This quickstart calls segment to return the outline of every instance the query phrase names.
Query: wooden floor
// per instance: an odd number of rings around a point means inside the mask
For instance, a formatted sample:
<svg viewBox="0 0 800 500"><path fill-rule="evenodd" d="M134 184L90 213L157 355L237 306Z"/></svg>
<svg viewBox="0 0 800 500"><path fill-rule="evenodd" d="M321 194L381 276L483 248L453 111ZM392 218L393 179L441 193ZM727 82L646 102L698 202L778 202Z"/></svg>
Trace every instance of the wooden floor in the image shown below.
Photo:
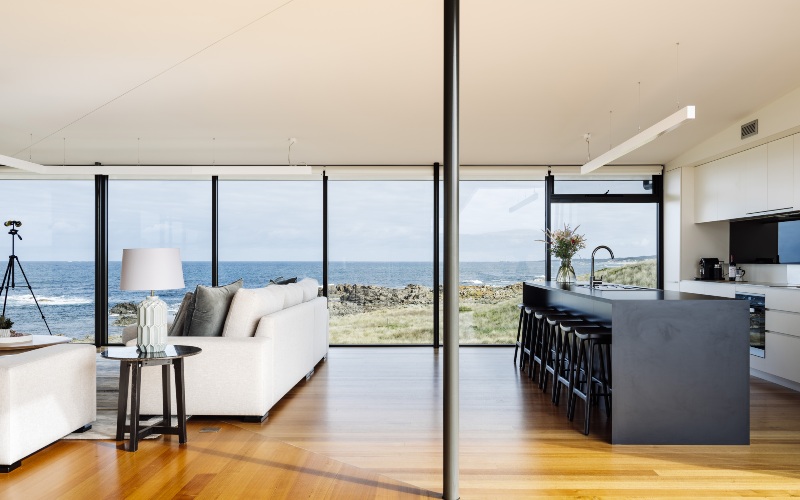
<svg viewBox="0 0 800 500"><path fill-rule="evenodd" d="M428 348L332 348L328 361L320 364L311 380L298 385L271 411L268 423L246 424L233 420L191 419L188 446L180 447L174 437L142 442L136 454L124 452L114 442L62 441L24 460L21 468L0 478L0 498L106 497L163 498L432 498L441 491L441 355ZM751 445L716 447L692 446L610 446L606 418L597 418L589 438L580 433L581 422L567 423L563 407L556 407L512 365L512 348L465 348L461 349L461 498L601 497L649 498L670 497L707 498L800 496L800 394L757 379L751 379ZM203 433L202 427L220 427L217 433Z"/></svg>

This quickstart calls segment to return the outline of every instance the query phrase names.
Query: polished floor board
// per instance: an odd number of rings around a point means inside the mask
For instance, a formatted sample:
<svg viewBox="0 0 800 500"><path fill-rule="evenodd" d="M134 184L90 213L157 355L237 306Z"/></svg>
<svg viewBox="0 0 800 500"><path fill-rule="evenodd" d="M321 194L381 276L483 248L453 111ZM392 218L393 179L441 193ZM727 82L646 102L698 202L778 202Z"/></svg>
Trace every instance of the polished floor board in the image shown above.
<svg viewBox="0 0 800 500"><path fill-rule="evenodd" d="M84 499L89 498L258 498L281 499L315 498L326 499L355 498L436 498L440 495L335 460L322 454L313 453L223 422L198 419L189 423L189 445L179 445L175 436L141 442L136 453L125 452L118 443L110 441L61 441L25 459L21 468L0 477L0 499L62 498ZM219 432L209 433L199 431L206 426L220 427Z"/></svg>
<svg viewBox="0 0 800 500"><path fill-rule="evenodd" d="M319 364L311 380L299 384L271 410L268 422L250 425L233 419L191 419L188 446L179 446L174 436L141 443L138 453L127 453L110 441L62 441L24 460L22 468L0 477L0 498L430 498L439 496L442 482L442 391L441 354L425 348L331 348L328 361ZM590 437L582 436L580 417L572 424L566 421L564 405L556 407L512 364L512 348L462 348L460 355L461 379L461 498L665 498L800 497L800 394L752 377L751 382L751 446L610 446L609 423L602 412L596 413ZM221 427L218 433L199 432L203 427Z"/></svg>
<svg viewBox="0 0 800 500"><path fill-rule="evenodd" d="M610 425L603 412L595 412L591 435L583 436L580 413L573 424L565 419L565 403L558 407L551 404L549 394L543 394L512 364L513 348L462 348L460 353L461 389L461 498L526 498L559 496L720 498L734 496L800 496L800 394L752 377L751 382L751 446L610 446ZM440 491L442 482L441 419L442 355L425 348L333 348L328 361L319 365L312 380L297 387L272 411L269 424L257 427L254 431L429 490Z"/></svg>

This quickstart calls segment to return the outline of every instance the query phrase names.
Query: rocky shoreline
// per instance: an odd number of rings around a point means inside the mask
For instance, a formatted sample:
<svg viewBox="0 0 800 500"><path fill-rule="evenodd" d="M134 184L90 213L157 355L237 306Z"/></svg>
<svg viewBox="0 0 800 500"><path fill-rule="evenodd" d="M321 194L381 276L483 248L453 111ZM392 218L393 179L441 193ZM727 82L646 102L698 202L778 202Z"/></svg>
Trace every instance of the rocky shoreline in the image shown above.
<svg viewBox="0 0 800 500"><path fill-rule="evenodd" d="M430 305L433 301L433 288L425 286L409 284L399 289L369 285L343 284L343 285L329 285L330 312L332 316L341 316L401 307ZM522 282L510 285L497 287L484 285L464 285L459 287L459 296L461 301L477 303L491 304L510 299L522 297Z"/></svg>
<svg viewBox="0 0 800 500"><path fill-rule="evenodd" d="M430 305L433 301L433 288L425 286L410 284L402 288L394 288L372 285L340 284L329 286L330 312L332 316L341 316L401 307ZM459 287L459 296L461 301L490 304L522 296L522 282L506 286L464 285ZM124 327L136 323L136 304L132 302L124 302L113 305L108 312L115 317L112 325Z"/></svg>

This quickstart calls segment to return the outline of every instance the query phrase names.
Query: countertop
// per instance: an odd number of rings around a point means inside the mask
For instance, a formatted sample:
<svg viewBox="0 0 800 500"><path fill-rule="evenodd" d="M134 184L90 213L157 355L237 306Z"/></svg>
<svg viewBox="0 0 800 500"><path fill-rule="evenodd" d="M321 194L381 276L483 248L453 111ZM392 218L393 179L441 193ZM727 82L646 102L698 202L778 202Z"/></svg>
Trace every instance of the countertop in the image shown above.
<svg viewBox="0 0 800 500"><path fill-rule="evenodd" d="M655 289L633 290L597 290L575 285L588 283L565 284L552 281L544 282L534 282L526 281L525 284L531 286L549 290L557 291L574 295L612 303L616 301L641 301L645 300L668 301L693 300L701 301L712 300L733 300L725 298L684 292L659 290Z"/></svg>
<svg viewBox="0 0 800 500"><path fill-rule="evenodd" d="M682 280L685 281L699 283L721 284L738 285L751 286L775 288L790 288L788 289L796 288L800 289L800 284L784 283L759 282L745 281L714 280Z"/></svg>

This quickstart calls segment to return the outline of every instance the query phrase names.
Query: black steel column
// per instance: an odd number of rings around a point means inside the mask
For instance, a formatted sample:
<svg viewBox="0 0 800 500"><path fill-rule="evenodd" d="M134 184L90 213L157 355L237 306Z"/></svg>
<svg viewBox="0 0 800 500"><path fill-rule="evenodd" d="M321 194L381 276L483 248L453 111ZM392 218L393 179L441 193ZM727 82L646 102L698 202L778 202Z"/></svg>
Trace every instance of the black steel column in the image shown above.
<svg viewBox="0 0 800 500"><path fill-rule="evenodd" d="M322 233L323 235L322 276L323 296L328 297L328 177L324 170L323 172L322 181L322 196L323 210Z"/></svg>
<svg viewBox="0 0 800 500"><path fill-rule="evenodd" d="M548 234L552 227L552 212L551 208L552 202L552 195L554 191L554 178L549 172L545 179L545 229ZM551 246L547 237L545 240L545 281L551 281Z"/></svg>
<svg viewBox="0 0 800 500"><path fill-rule="evenodd" d="M212 260L211 264L212 270L212 286L219 286L219 199L219 183L218 176L212 176L211 182L212 192Z"/></svg>
<svg viewBox="0 0 800 500"><path fill-rule="evenodd" d="M108 344L108 262L109 258L108 251L108 183L109 179L107 175L95 175L95 182L95 346L100 347Z"/></svg>
<svg viewBox="0 0 800 500"><path fill-rule="evenodd" d="M658 226L657 237L657 257L656 261L657 273L657 281L656 288L663 289L664 285L664 264L663 260L664 256L664 200L663 177L663 171L661 175L656 175L652 176L653 193L657 198L657 222Z"/></svg>
<svg viewBox="0 0 800 500"><path fill-rule="evenodd" d="M444 0L444 114L443 118L444 132L444 279L444 358L443 445L443 499L454 500L459 498L459 283L459 14L460 0Z"/></svg>
<svg viewBox="0 0 800 500"><path fill-rule="evenodd" d="M440 286L439 271L439 248L440 244L439 231L439 200L440 165L437 161L434 165L434 172L433 183L434 187L433 198L433 317L434 321L433 334L433 345L436 350L440 345L440 337L439 318L440 310L439 305L440 295L439 284Z"/></svg>

